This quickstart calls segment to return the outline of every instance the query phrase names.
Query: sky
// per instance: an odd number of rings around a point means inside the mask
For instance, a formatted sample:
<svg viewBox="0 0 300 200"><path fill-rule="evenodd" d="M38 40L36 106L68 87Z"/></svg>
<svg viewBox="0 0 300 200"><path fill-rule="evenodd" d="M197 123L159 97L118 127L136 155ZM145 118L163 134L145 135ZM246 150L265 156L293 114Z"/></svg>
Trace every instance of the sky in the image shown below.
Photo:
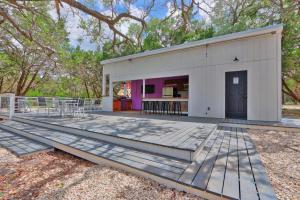
<svg viewBox="0 0 300 200"><path fill-rule="evenodd" d="M66 28L69 35L69 39L72 46L75 47L79 45L81 49L88 50L94 50L97 48L95 44L90 42L91 38L87 35L85 31L79 27L80 18L87 20L92 17L88 15L75 9L72 9L67 5L63 3L63 8L61 8L61 16L66 18ZM146 20L150 20L152 18L159 18L161 19L165 17L170 13L171 5L167 0L156 0L155 4ZM137 0L130 8L130 13L135 16L139 16L143 15L143 8L150 1L144 0ZM90 8L94 10L99 11L102 13L109 15L109 11L100 2L102 1L94 1L78 0L83 3ZM123 22L119 28L122 33L126 33L128 29L129 25L133 20L124 23ZM128 11L122 2L123 1L119 1L122 3L116 6L116 9L119 13ZM52 5L52 9L49 12L52 18L57 19L58 17L54 5ZM199 18L204 19L208 17L203 12L200 12ZM111 33L108 27L106 27L107 31L104 31L108 34L107 37L109 37ZM82 40L79 41L80 37Z"/></svg>

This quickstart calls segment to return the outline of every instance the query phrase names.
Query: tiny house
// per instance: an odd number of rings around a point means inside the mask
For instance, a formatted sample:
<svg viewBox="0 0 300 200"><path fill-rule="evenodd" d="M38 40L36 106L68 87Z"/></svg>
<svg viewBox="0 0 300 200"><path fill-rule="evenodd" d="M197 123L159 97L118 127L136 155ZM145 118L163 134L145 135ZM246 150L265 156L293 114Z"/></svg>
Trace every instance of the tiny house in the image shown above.
<svg viewBox="0 0 300 200"><path fill-rule="evenodd" d="M281 39L282 25L273 25L267 27L249 30L192 42L160 49L102 61L103 69L103 111L123 110L119 108L114 110L114 106L119 99L124 110L142 110L142 101L149 99L161 100L170 99L178 99L182 104L182 111L189 116L221 118L237 118L250 120L279 121L281 116Z"/></svg>

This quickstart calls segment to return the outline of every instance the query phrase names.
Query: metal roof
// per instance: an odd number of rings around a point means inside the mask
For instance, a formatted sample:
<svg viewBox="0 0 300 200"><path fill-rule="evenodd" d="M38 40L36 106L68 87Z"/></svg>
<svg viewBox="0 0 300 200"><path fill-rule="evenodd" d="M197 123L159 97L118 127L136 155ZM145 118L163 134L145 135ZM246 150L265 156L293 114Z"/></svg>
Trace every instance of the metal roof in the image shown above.
<svg viewBox="0 0 300 200"><path fill-rule="evenodd" d="M164 48L158 49L130 55L126 56L109 59L102 61L101 62L102 65L110 64L111 63L120 62L128 60L132 60L138 58L164 53L178 50L195 47L205 45L232 40L249 37L276 32L280 32L284 29L282 24L275 24L277 25L273 25L261 28L254 29L250 29L245 31L228 34L197 41L189 42Z"/></svg>

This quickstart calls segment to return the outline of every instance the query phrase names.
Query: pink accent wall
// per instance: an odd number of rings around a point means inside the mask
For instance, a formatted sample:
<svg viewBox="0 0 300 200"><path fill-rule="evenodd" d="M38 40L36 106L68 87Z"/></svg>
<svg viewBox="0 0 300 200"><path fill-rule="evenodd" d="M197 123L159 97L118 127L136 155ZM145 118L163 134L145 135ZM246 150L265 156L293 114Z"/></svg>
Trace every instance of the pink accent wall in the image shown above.
<svg viewBox="0 0 300 200"><path fill-rule="evenodd" d="M135 110L139 110L141 109L142 95L141 89L143 80L134 80L132 81L131 82L131 91L132 105L132 109ZM172 77L162 78L150 79L146 79L146 85L155 85L155 93L151 94L145 94L145 97L148 98L161 98L162 96L162 89L164 86L165 79L166 80L175 79L179 79L185 76L181 76L179 77Z"/></svg>
<svg viewBox="0 0 300 200"><path fill-rule="evenodd" d="M139 110L141 109L142 95L141 86L142 88L142 80L133 80L135 81L131 81L131 90L132 104L132 108L135 110ZM161 98L162 96L162 89L164 86L164 82L165 78L159 78L155 79L150 79L146 80L146 85L155 85L155 93L151 94L145 94L145 97L148 98Z"/></svg>

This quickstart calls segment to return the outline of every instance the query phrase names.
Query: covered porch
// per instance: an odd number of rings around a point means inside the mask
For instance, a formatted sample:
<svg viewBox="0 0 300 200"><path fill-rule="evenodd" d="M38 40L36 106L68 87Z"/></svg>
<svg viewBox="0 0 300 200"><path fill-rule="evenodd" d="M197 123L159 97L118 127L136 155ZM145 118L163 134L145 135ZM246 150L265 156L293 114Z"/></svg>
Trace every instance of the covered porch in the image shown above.
<svg viewBox="0 0 300 200"><path fill-rule="evenodd" d="M184 75L182 76L175 76L154 78L131 80L117 81L113 81L112 86L113 84L112 92L113 90L113 111L140 111L145 113L158 114L165 114L188 115L189 88L189 75Z"/></svg>

